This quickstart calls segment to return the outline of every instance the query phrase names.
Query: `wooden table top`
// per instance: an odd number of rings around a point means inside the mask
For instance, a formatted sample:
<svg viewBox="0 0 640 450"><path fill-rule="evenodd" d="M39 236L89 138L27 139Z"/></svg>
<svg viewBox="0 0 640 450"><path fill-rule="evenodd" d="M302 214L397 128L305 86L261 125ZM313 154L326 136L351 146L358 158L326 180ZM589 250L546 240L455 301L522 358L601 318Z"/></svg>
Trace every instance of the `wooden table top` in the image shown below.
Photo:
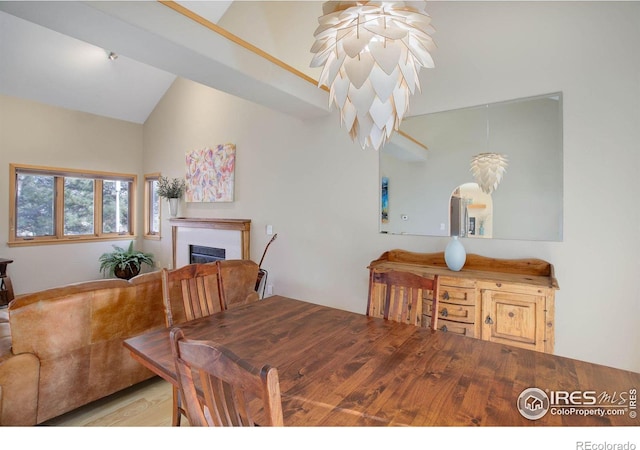
<svg viewBox="0 0 640 450"><path fill-rule="evenodd" d="M597 426L621 425L638 426L636 393L640 386L640 374L562 357L398 323L279 296L275 296L255 303L238 307L181 325L187 338L215 340L258 367L266 363L278 368L282 395L285 426L367 426L390 425L429 426ZM175 384L175 371L171 355L168 330L160 330L125 340L125 345L136 359L166 380ZM526 417L519 411L518 400L525 390L519 405L529 404Z"/></svg>

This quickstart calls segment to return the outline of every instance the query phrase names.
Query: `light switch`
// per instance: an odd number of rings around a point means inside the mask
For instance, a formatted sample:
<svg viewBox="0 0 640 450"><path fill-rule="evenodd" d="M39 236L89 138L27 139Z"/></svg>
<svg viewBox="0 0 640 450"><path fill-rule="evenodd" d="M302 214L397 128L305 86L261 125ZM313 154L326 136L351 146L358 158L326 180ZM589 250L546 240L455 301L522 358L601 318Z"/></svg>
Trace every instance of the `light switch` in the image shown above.
<svg viewBox="0 0 640 450"><path fill-rule="evenodd" d="M267 225L266 228L266 234L268 235L272 235L273 233L273 229L272 225Z"/></svg>

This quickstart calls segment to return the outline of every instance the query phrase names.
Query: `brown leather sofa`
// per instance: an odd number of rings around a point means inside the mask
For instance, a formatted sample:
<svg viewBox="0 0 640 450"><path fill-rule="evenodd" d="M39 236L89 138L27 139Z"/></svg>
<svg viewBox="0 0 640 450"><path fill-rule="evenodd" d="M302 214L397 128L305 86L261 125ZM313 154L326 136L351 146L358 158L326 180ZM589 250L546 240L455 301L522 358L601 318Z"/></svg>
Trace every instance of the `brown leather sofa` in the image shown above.
<svg viewBox="0 0 640 450"><path fill-rule="evenodd" d="M6 309L0 310L0 425L19 426L40 424L52 418L152 377L152 373L133 359L122 343L126 338L165 326L160 272L152 272L136 276L128 281L117 279L84 282L18 296Z"/></svg>
<svg viewBox="0 0 640 450"><path fill-rule="evenodd" d="M129 281L114 279L83 282L19 296L9 304L8 309L0 309L0 425L19 426L40 424L50 419L152 377L153 373L134 360L122 344L126 338L166 326L162 290L161 271L136 276ZM223 287L229 307L258 300L258 295L254 290L259 268L255 262L248 260L225 260L219 262ZM183 315L182 305L176 305L175 317Z"/></svg>

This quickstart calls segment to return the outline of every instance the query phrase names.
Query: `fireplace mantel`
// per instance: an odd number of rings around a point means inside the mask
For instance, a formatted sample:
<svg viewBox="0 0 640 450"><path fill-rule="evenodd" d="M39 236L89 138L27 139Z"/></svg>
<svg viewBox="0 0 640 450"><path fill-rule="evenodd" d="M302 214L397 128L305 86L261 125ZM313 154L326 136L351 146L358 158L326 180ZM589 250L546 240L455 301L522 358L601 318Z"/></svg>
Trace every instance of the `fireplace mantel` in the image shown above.
<svg viewBox="0 0 640 450"><path fill-rule="evenodd" d="M181 217L168 219L172 229L172 249L173 267L176 267L176 259L177 237L178 227L191 228L207 228L212 229L237 231L241 233L242 259L250 259L250 230L251 220L247 219L230 219L208 218L190 218Z"/></svg>

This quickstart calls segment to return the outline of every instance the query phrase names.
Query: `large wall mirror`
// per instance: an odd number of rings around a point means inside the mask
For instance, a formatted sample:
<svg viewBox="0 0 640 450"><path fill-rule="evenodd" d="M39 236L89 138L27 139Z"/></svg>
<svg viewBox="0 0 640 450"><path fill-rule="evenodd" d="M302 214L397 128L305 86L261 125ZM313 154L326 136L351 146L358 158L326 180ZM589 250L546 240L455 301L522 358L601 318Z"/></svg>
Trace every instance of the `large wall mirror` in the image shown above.
<svg viewBox="0 0 640 450"><path fill-rule="evenodd" d="M402 123L400 131L380 151L381 208L379 221L381 233L438 236L460 235L465 237L548 241L562 241L563 198L562 93L544 95L406 118ZM471 158L480 153L496 153L507 156L507 168L497 188L488 195L479 188L470 169Z"/></svg>

